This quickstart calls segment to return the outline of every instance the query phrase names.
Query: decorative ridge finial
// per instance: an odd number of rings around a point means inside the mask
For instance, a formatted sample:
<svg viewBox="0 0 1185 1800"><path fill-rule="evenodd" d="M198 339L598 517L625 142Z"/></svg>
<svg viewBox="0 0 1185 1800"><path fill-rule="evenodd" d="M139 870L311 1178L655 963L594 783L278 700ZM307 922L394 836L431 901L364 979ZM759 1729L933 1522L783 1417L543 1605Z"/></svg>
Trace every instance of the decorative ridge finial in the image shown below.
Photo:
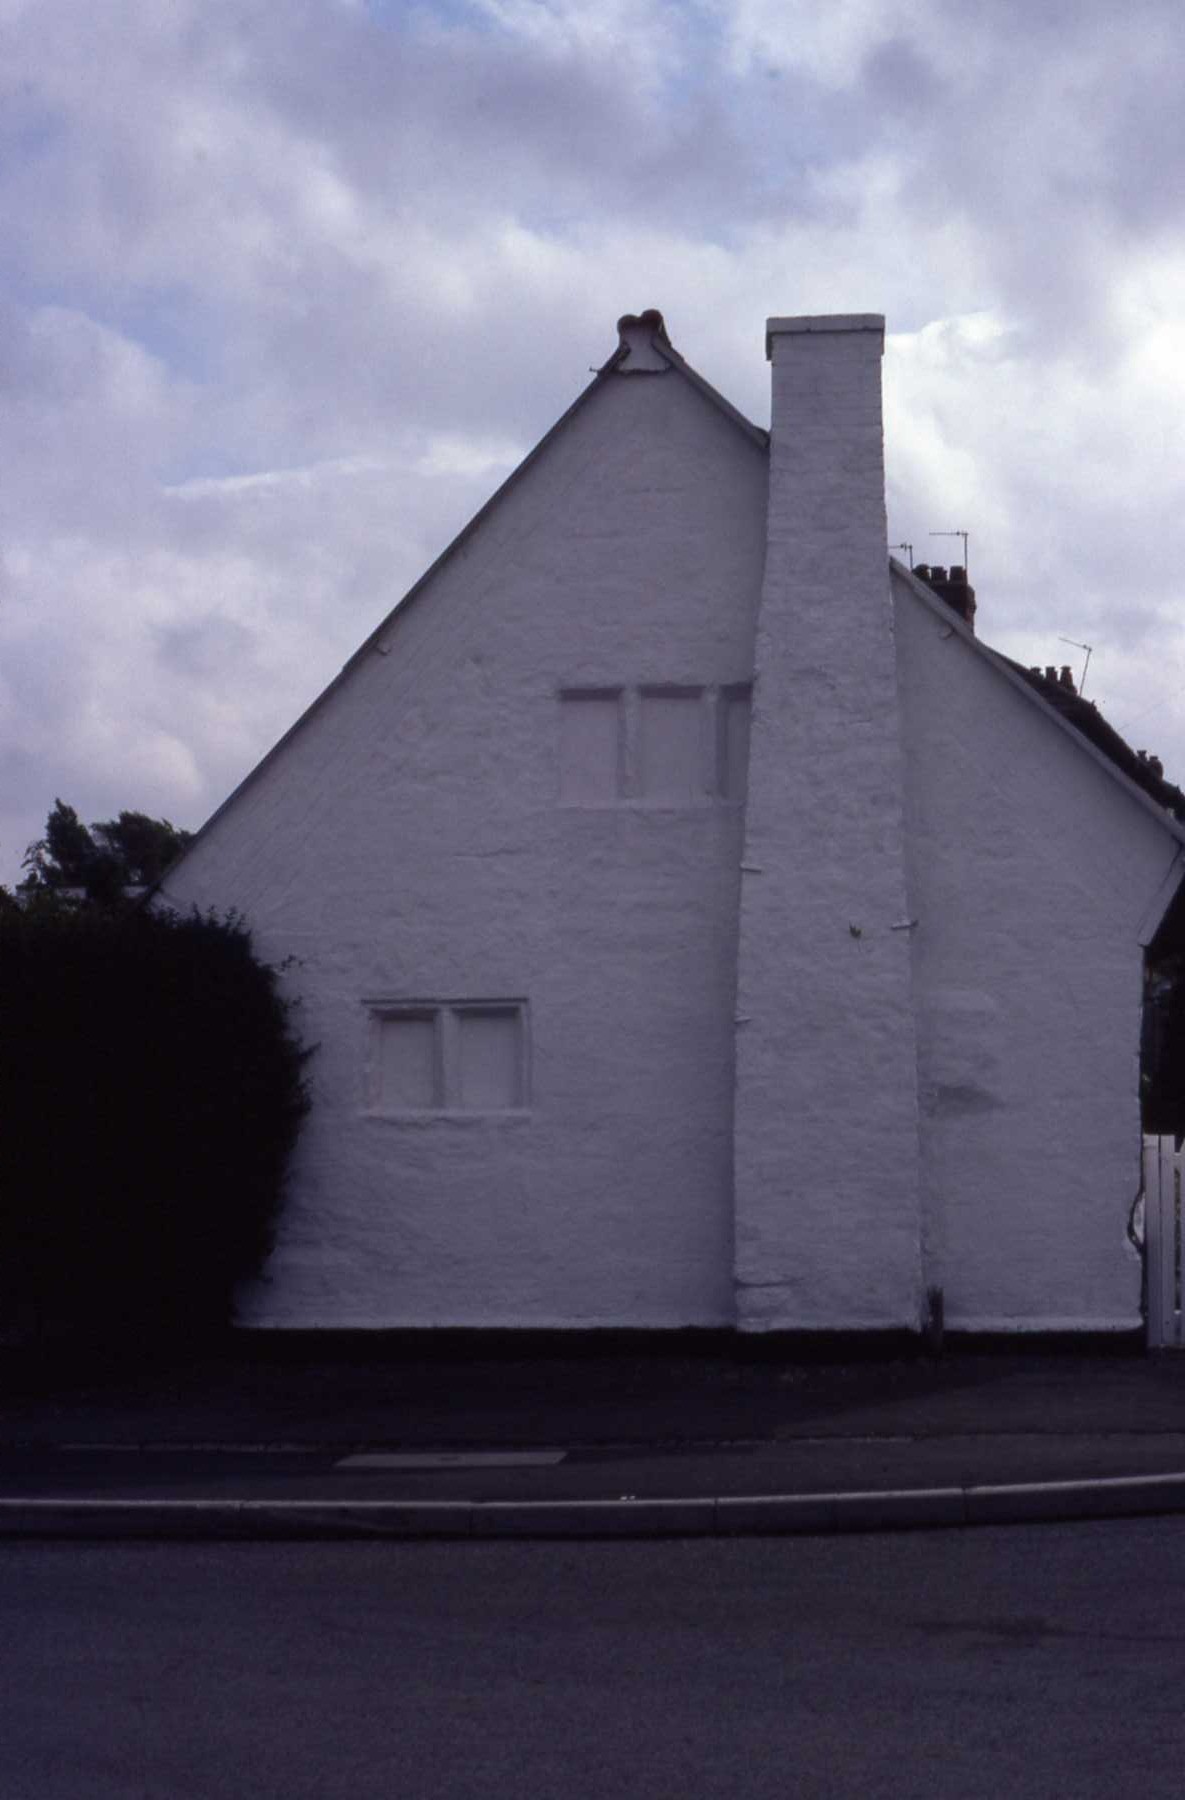
<svg viewBox="0 0 1185 1800"><path fill-rule="evenodd" d="M624 342L628 331L641 329L647 331L662 343L670 347L670 340L667 334L662 312L655 308L649 308L638 314L624 314L617 322L618 331Z"/></svg>

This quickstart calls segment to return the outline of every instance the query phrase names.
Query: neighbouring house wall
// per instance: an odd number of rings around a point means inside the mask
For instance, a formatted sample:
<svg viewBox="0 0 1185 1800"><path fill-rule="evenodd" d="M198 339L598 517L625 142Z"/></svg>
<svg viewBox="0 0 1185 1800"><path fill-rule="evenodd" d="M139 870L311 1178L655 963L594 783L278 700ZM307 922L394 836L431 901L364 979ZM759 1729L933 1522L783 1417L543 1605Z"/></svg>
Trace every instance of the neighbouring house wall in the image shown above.
<svg viewBox="0 0 1185 1800"><path fill-rule="evenodd" d="M211 825L165 887L168 900L241 909L266 959L298 958L288 980L302 999L301 1031L319 1047L311 1068L315 1105L301 1143L282 1241L248 1314L252 1322L284 1326L671 1325L731 1323L733 1020L746 702L764 545L767 455L676 371L610 374L344 679ZM421 1084L426 1105L391 1105Z"/></svg>
<svg viewBox="0 0 1185 1800"><path fill-rule="evenodd" d="M1126 1234L1140 1179L1139 1045L1142 989L1142 942L1179 846L1169 832L1051 717L897 575L894 590L906 767L910 894L921 1110L925 1280L944 1289L947 1326L973 1330L1131 1328L1140 1324L1140 1265Z"/></svg>
<svg viewBox="0 0 1185 1800"><path fill-rule="evenodd" d="M773 397L768 550L761 604L742 895L738 1008L736 1139L736 1267L738 1322L744 1329L917 1327L921 1306L916 1050L904 862L902 767L885 523L881 403L882 320L857 318L770 321Z"/></svg>

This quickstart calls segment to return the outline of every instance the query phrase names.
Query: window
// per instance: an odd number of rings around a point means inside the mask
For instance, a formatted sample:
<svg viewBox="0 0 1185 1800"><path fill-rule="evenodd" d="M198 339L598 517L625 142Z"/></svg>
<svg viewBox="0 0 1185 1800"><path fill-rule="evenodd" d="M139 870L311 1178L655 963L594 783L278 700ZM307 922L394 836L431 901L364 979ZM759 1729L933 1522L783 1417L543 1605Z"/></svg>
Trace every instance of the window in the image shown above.
<svg viewBox="0 0 1185 1800"><path fill-rule="evenodd" d="M522 1001L461 1001L425 1004L370 1003L371 1031L370 1110L385 1115L436 1113L498 1113L523 1111L527 1104L525 1005Z"/></svg>
<svg viewBox="0 0 1185 1800"><path fill-rule="evenodd" d="M517 1007L459 1008L455 1014L458 1036L458 1104L469 1110L496 1111L517 1109L523 1105L522 1086L521 1013Z"/></svg>
<svg viewBox="0 0 1185 1800"><path fill-rule="evenodd" d="M717 790L722 798L739 804L746 798L747 786L751 709L751 688L745 684L720 689L717 699Z"/></svg>
<svg viewBox="0 0 1185 1800"><path fill-rule="evenodd" d="M437 1049L437 1021L434 1013L425 1011L380 1015L378 1019L378 1097L385 1110L422 1110L440 1105L440 1084Z"/></svg>
<svg viewBox="0 0 1185 1800"><path fill-rule="evenodd" d="M571 802L597 805L617 800L621 787L621 695L619 690L573 690L560 694L560 798Z"/></svg>
<svg viewBox="0 0 1185 1800"><path fill-rule="evenodd" d="M686 804L708 793L702 690L697 688L642 689L640 704L640 797Z"/></svg>
<svg viewBox="0 0 1185 1800"><path fill-rule="evenodd" d="M559 798L564 805L597 807L634 804L671 808L701 807L715 803L743 804L747 786L752 685L744 683L720 685L646 685L638 687L567 689L559 691Z"/></svg>

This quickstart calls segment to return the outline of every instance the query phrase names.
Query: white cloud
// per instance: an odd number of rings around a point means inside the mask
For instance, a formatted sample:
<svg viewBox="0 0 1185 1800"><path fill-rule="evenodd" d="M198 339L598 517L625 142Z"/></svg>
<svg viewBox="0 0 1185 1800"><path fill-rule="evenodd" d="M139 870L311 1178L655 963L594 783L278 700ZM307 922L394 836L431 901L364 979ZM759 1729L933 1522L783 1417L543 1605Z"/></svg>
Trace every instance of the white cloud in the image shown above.
<svg viewBox="0 0 1185 1800"><path fill-rule="evenodd" d="M920 0L830 0L823 6L816 0L718 0L718 9L725 30L731 67L741 75L793 68L832 89L853 85L869 56L883 44L899 39L921 42L941 41L939 4Z"/></svg>

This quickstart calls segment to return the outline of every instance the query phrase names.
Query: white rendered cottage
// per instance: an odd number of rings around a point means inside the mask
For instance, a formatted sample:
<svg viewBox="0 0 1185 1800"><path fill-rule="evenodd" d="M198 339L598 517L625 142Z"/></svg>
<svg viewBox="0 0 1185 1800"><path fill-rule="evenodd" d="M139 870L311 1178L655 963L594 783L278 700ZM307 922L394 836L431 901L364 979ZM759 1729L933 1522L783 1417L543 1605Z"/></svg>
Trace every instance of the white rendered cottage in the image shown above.
<svg viewBox="0 0 1185 1800"><path fill-rule="evenodd" d="M621 321L619 347L571 409L200 833L163 888L172 904L240 909L268 960L292 958L315 1087L279 1248L245 1318L272 1327L739 1327L744 1330L917 1328L931 1288L944 1291L947 1326L971 1330L1118 1330L1139 1325L1140 1265L1128 1228L1139 1185L1138 1055L1143 952L1181 878L1183 827L1015 668L982 646L956 610L887 555L880 387L883 320L870 316L771 319L772 431L754 428L682 361L654 312Z"/></svg>

